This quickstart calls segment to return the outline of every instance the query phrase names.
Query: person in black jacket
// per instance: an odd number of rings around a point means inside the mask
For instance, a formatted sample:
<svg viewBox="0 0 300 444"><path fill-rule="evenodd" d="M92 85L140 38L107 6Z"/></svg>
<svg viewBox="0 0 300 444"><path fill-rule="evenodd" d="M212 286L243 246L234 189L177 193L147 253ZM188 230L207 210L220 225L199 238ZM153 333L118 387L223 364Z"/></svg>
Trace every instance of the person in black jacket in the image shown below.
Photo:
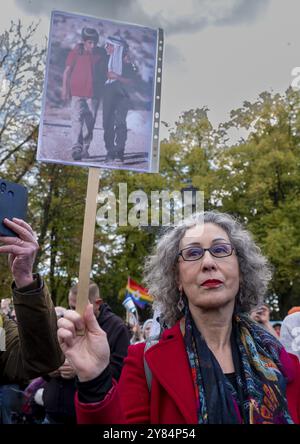
<svg viewBox="0 0 300 444"><path fill-rule="evenodd" d="M98 322L101 328L106 332L111 354L109 370L112 376L115 380L119 380L123 365L123 361L127 354L127 349L130 342L130 334L125 324L121 318L114 314L108 304L105 303L101 297L98 285L91 281L89 285L89 300L93 305L93 309ZM57 371L50 376L47 384L44 390L43 399L46 415L45 423L60 423L69 424L76 423L76 419L74 403L74 397L76 389L75 373L67 361ZM78 290L78 285L74 285L70 290L68 300L70 309L75 309Z"/></svg>
<svg viewBox="0 0 300 444"><path fill-rule="evenodd" d="M111 36L106 39L105 50L109 57L108 64L107 79L104 86L103 105L103 118L104 140L105 146L107 153L106 161L112 161L116 159L119 163L123 163L125 148L127 137L127 114L132 105L130 98L130 92L134 87L137 71L135 64L131 63L129 52L129 47L126 41L117 36Z"/></svg>

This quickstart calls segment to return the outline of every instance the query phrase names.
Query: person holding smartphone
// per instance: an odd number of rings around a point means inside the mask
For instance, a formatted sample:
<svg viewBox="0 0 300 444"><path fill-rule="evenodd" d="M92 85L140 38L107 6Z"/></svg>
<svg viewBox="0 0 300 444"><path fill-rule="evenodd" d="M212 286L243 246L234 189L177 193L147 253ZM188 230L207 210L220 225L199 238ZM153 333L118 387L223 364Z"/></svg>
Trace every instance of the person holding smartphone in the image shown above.
<svg viewBox="0 0 300 444"><path fill-rule="evenodd" d="M14 280L12 285L13 301L17 319L17 323L5 316L1 316L0 338L5 338L0 345L0 380L1 384L16 382L22 382L50 372L60 366L64 360L56 337L56 314L50 296L42 279L38 274L33 274L33 266L39 246L35 234L30 225L23 220L16 218L10 220L6 218L2 221L5 226L14 232L17 236L0 236L0 254L8 254L9 266Z"/></svg>

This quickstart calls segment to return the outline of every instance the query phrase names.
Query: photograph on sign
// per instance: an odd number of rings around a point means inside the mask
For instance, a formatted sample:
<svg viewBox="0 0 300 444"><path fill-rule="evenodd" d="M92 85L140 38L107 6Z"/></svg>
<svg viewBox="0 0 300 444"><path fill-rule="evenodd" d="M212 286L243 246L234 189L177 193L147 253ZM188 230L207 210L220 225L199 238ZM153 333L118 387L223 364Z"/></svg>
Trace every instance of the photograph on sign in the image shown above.
<svg viewBox="0 0 300 444"><path fill-rule="evenodd" d="M160 106L163 42L163 33L161 29L156 29L104 19L53 10L51 20L39 136L37 158L40 161L82 166L132 170L143 172L158 172Z"/></svg>

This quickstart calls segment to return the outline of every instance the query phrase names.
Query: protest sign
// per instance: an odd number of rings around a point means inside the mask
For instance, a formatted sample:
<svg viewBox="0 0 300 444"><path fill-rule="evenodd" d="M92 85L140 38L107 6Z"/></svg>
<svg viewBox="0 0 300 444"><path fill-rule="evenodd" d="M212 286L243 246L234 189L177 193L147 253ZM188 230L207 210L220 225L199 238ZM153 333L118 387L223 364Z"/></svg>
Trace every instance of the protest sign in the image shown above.
<svg viewBox="0 0 300 444"><path fill-rule="evenodd" d="M79 274L79 286L76 310L82 314L88 301L88 290L91 267L96 214L97 196L99 189L99 168L122 169L143 172L157 172L159 167L159 132L163 46L163 31L141 26L111 20L80 15L67 12L52 11L41 118L38 143L37 160L46 162L89 167L89 172Z"/></svg>
<svg viewBox="0 0 300 444"><path fill-rule="evenodd" d="M159 155L159 131L163 43L163 31L146 27L63 12L55 11L52 14L48 49L37 158L42 161L84 166L131 170L145 172L157 172Z"/></svg>

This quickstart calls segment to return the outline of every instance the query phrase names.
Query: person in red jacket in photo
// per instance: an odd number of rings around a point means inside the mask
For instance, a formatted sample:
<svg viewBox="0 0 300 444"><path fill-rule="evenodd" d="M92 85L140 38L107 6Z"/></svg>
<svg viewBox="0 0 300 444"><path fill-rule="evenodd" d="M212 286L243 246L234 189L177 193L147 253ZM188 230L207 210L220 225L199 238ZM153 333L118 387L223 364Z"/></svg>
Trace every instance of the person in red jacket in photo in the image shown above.
<svg viewBox="0 0 300 444"><path fill-rule="evenodd" d="M146 350L143 343L130 346L119 383L115 382L109 371L109 348L105 333L100 328L93 314L92 306L88 305L82 318L75 312L66 312L65 317L58 321L58 337L62 350L75 369L78 376L78 391L76 395L77 421L82 423L219 424L285 424L300 423L300 369L297 357L286 352L280 341L248 316L251 309L261 303L271 279L270 267L249 233L231 215L215 212L197 214L170 230L159 240L154 253L148 258L145 268L145 283L154 299L154 309L161 312L160 322L168 326L163 332L158 342ZM144 359L151 372L152 382L148 387ZM85 336L76 335L84 328Z"/></svg>
<svg viewBox="0 0 300 444"><path fill-rule="evenodd" d="M97 45L99 40L99 35L96 29L92 28L84 27L81 32L82 42L76 45L69 53L67 57L65 69L63 75L62 98L65 102L71 99L71 115L72 121L71 128L72 150L72 156L75 161L90 158L89 150L93 137L93 133L98 110L100 102L103 96L103 90L106 79L108 58L105 49Z"/></svg>

